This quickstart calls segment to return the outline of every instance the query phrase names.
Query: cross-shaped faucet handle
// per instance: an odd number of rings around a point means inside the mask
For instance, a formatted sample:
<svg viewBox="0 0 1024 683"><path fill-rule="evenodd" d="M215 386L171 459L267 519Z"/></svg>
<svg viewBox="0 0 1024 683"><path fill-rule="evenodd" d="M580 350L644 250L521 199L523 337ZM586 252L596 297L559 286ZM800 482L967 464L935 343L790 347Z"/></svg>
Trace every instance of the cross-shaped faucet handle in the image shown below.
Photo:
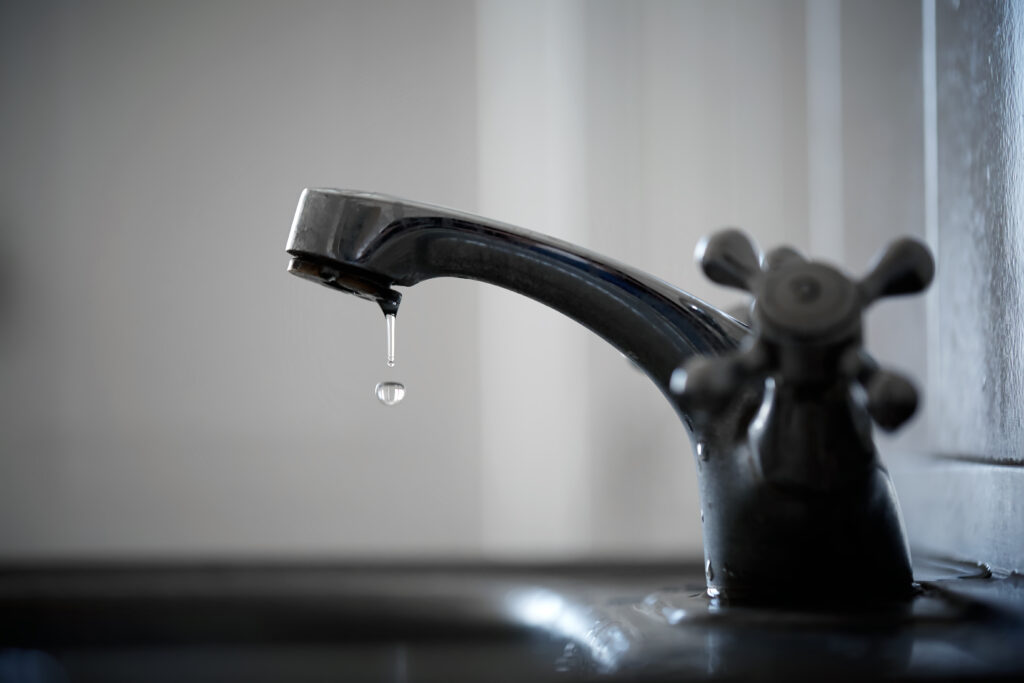
<svg viewBox="0 0 1024 683"><path fill-rule="evenodd" d="M710 415L725 407L741 385L774 376L777 382L788 382L807 387L828 387L840 378L860 384L866 392L868 412L881 427L891 431L907 420L916 410L917 394L911 382L900 375L881 369L862 348L862 319L865 309L880 298L919 292L926 288L934 276L934 262L926 245L907 237L894 241L878 257L867 274L857 282L828 264L807 260L793 248L781 247L763 255L746 233L729 228L704 239L697 247L697 259L708 278L719 284L748 291L754 298L751 316L754 336L741 350L724 356L695 358L674 373L671 388L685 408Z"/></svg>

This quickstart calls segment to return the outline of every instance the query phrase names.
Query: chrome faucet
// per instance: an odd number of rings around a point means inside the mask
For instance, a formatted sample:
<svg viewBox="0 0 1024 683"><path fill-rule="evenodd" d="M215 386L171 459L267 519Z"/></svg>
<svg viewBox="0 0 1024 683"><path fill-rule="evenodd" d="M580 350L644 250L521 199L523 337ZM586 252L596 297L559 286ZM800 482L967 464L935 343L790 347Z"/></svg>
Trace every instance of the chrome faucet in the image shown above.
<svg viewBox="0 0 1024 683"><path fill-rule="evenodd" d="M907 238L893 243L859 284L823 263L808 261L792 249L779 248L764 257L744 234L734 229L718 233L698 246L698 259L710 280L752 293L751 327L658 279L565 242L469 214L373 193L309 188L302 193L288 240L289 272L377 303L385 313L396 313L402 296L392 288L444 276L480 280L523 294L564 313L604 338L645 372L674 406L693 440L700 487L708 595L721 601L789 604L822 602L825 595L853 602L900 599L912 593L910 558L893 486L872 442L870 418L886 429L895 429L914 413L917 394L908 380L879 368L862 349L862 310L879 297L922 291L931 280L934 265L926 247Z"/></svg>

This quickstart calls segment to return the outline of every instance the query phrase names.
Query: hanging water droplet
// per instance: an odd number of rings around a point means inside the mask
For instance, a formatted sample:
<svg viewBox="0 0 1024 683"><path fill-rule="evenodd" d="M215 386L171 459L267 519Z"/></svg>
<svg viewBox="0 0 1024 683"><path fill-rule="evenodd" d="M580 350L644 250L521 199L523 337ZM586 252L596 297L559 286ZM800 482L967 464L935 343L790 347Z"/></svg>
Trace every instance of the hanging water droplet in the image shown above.
<svg viewBox="0 0 1024 683"><path fill-rule="evenodd" d="M402 383L393 381L384 381L378 383L375 388L375 395L382 404L392 406L402 401L406 392L406 388ZM386 363L388 367L395 367L395 329L396 315L394 311L388 312L385 308L386 336Z"/></svg>
<svg viewBox="0 0 1024 683"><path fill-rule="evenodd" d="M396 315L392 313L385 314L386 328L386 362L388 367L394 367L395 363L395 333Z"/></svg>
<svg viewBox="0 0 1024 683"><path fill-rule="evenodd" d="M383 404L389 406L395 405L403 400L406 392L406 387L401 383L388 381L378 383L375 388L375 393L379 401Z"/></svg>

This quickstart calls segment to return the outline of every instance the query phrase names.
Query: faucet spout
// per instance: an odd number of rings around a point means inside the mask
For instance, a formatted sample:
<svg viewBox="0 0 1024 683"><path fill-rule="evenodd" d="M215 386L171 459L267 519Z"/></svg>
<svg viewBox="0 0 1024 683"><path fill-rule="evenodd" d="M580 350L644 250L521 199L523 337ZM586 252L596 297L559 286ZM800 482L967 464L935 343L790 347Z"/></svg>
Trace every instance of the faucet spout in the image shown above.
<svg viewBox="0 0 1024 683"><path fill-rule="evenodd" d="M747 326L704 302L656 278L563 241L470 214L374 193L325 189L305 189L301 196L286 247L292 258L288 271L328 286L378 302L387 313L397 311L401 296L392 286L410 286L435 277L465 278L489 283L520 293L559 311L595 332L636 363L652 380L683 417L687 417L669 386L673 370L694 355L716 355L736 349L749 332Z"/></svg>

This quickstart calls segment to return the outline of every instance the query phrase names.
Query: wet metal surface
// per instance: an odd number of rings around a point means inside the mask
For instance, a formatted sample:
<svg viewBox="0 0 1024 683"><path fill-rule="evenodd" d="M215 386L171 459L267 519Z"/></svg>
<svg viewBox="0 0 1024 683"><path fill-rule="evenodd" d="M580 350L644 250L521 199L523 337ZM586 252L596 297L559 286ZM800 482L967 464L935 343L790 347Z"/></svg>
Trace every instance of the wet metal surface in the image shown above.
<svg viewBox="0 0 1024 683"><path fill-rule="evenodd" d="M12 672L36 671L44 681L235 680L501 681L506 680L827 679L888 678L901 679L1018 677L1024 674L1024 581L1016 574L998 575L979 567L934 563L916 567L922 590L911 603L862 611L756 609L724 606L706 598L700 565L313 565L33 568L0 569L0 682L13 681Z"/></svg>

